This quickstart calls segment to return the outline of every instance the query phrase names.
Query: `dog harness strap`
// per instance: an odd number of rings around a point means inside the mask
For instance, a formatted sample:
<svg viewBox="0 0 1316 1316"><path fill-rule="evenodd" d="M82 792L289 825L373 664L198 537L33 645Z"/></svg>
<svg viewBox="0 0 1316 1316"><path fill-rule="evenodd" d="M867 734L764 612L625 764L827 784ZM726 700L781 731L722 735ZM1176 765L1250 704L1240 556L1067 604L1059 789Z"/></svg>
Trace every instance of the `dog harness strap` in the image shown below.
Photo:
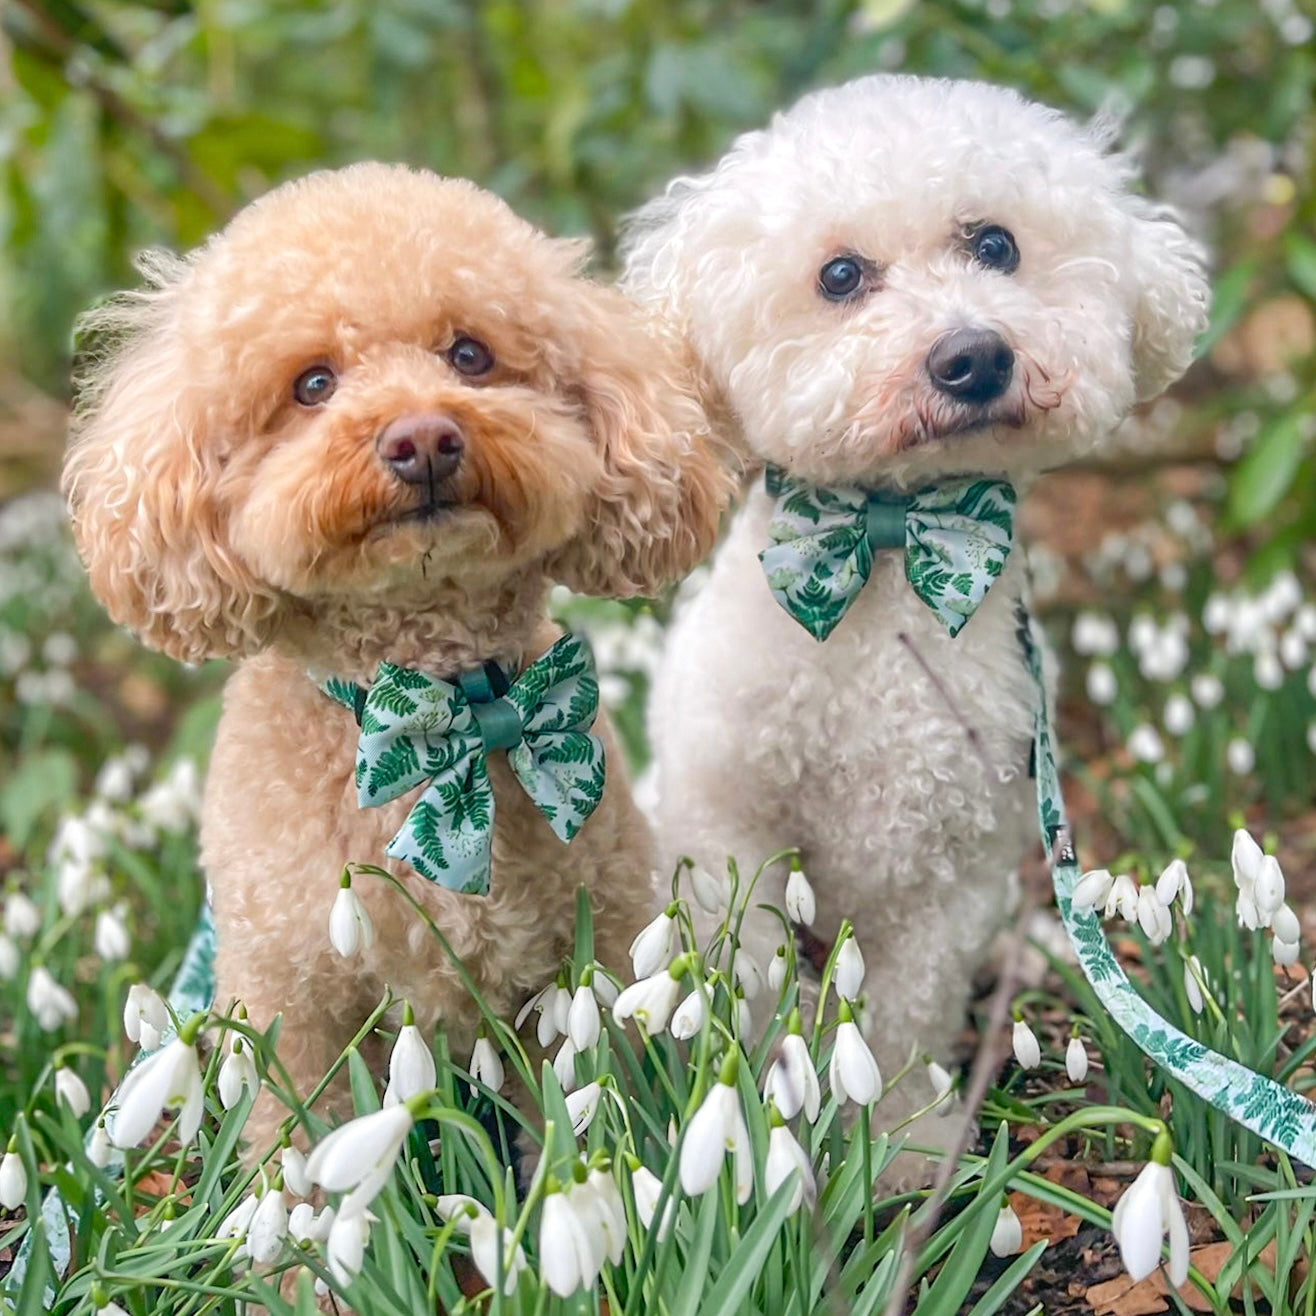
<svg viewBox="0 0 1316 1316"><path fill-rule="evenodd" d="M1072 893L1081 875L1065 814L1038 644L1026 629L1021 634L1026 660L1036 688L1034 754L1037 770L1039 824L1051 865L1056 902L1080 966L1104 1008L1149 1058L1208 1104L1310 1167L1316 1167L1316 1104L1274 1080L1212 1050L1186 1034L1158 1014L1138 993L1112 952L1096 910L1073 908Z"/></svg>

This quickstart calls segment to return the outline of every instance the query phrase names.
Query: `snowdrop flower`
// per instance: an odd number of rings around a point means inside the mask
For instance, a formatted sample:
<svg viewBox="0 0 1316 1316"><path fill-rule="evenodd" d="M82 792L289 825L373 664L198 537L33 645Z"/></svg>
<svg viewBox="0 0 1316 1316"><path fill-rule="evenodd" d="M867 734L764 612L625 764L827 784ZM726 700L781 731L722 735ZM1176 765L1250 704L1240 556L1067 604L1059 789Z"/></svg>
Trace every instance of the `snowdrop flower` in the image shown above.
<svg viewBox="0 0 1316 1316"><path fill-rule="evenodd" d="M729 880L724 876L715 876L698 865L691 865L689 870L692 892L696 903L707 913L715 915L727 908L730 896Z"/></svg>
<svg viewBox="0 0 1316 1316"><path fill-rule="evenodd" d="M1083 874L1075 885L1071 897L1071 904L1074 909L1080 911L1094 909L1100 905L1104 905L1110 895L1115 879L1107 869L1096 869Z"/></svg>
<svg viewBox="0 0 1316 1316"><path fill-rule="evenodd" d="M1279 659L1290 670L1297 670L1305 664L1308 655L1307 640L1296 628L1291 628L1281 636L1279 646Z"/></svg>
<svg viewBox="0 0 1316 1316"><path fill-rule="evenodd" d="M435 1210L441 1219L454 1221L458 1231L469 1239L472 1261L490 1288L497 1288L500 1260L503 1274L502 1294L509 1297L514 1293L521 1273L527 1269L528 1263L523 1250L518 1244L512 1249L513 1231L500 1226L486 1207L475 1199L461 1194L447 1194L437 1198Z"/></svg>
<svg viewBox="0 0 1316 1316"><path fill-rule="evenodd" d="M311 1203L303 1201L296 1204L289 1213L287 1232L294 1242L300 1244L312 1242L316 1220L315 1212Z"/></svg>
<svg viewBox="0 0 1316 1316"><path fill-rule="evenodd" d="M572 996L559 981L548 985L524 1004L515 1019L514 1026L519 1031L533 1009L539 1016L536 1031L537 1039L541 1047L548 1048L557 1036L566 1034Z"/></svg>
<svg viewBox="0 0 1316 1316"><path fill-rule="evenodd" d="M1140 762L1151 764L1159 762L1164 758L1164 746L1158 732L1150 724L1142 723L1135 727L1128 737L1127 747L1131 755Z"/></svg>
<svg viewBox="0 0 1316 1316"><path fill-rule="evenodd" d="M613 1018L620 1024L633 1017L642 1032L650 1036L658 1036L666 1027L680 992L680 979L686 972L690 962L688 955L681 955L669 966L625 988L619 995L613 1007Z"/></svg>
<svg viewBox="0 0 1316 1316"><path fill-rule="evenodd" d="M811 926L816 915L816 899L812 888L805 874L796 862L787 880L785 892L786 915L793 923L806 926Z"/></svg>
<svg viewBox="0 0 1316 1316"><path fill-rule="evenodd" d="M86 909L92 898L94 873L90 865L80 859L66 857L58 863L56 870L56 880L57 898L61 911L70 917L77 917Z"/></svg>
<svg viewBox="0 0 1316 1316"><path fill-rule="evenodd" d="M597 1166L590 1170L584 1183L578 1183L572 1192L573 1204L579 1216L594 1227L603 1244L605 1257L615 1266L621 1262L627 1237L627 1226L625 1206L615 1180L610 1173Z"/></svg>
<svg viewBox="0 0 1316 1316"><path fill-rule="evenodd" d="M675 1009L670 1022L670 1030L673 1037L679 1040L688 1040L699 1033L709 1012L710 1000L710 991L705 983L699 983L696 987Z"/></svg>
<svg viewBox="0 0 1316 1316"><path fill-rule="evenodd" d="M289 1227L289 1215L282 1187L270 1186L260 1196L246 1235L246 1250L252 1261L258 1265L268 1265L278 1256Z"/></svg>
<svg viewBox="0 0 1316 1316"><path fill-rule="evenodd" d="M1296 915L1288 904L1284 902L1275 912L1271 920L1271 926L1277 939L1287 943L1299 943L1301 936L1301 928L1300 923Z"/></svg>
<svg viewBox="0 0 1316 1316"><path fill-rule="evenodd" d="M1275 911L1285 902L1285 882L1278 862L1273 855L1264 855L1258 868L1253 887L1253 898L1259 911L1267 925Z"/></svg>
<svg viewBox="0 0 1316 1316"><path fill-rule="evenodd" d="M4 914L5 933L16 941L25 941L35 936L41 930L42 920L40 910L28 896L20 891L12 891L5 900Z"/></svg>
<svg viewBox="0 0 1316 1316"><path fill-rule="evenodd" d="M586 1131L595 1118L601 1103L602 1089L598 1082L591 1082L578 1090L566 1095L565 1102L568 1114L571 1120L573 1135L579 1136Z"/></svg>
<svg viewBox="0 0 1316 1316"><path fill-rule="evenodd" d="M437 1081L436 1063L431 1048L426 1043L414 1021L414 1014L410 1002L405 1002L403 1008L402 1023L390 1055L388 1080L382 1102L383 1107L394 1106L435 1088Z"/></svg>
<svg viewBox="0 0 1316 1316"><path fill-rule="evenodd" d="M1204 973L1197 956L1191 954L1185 964L1184 979L1185 993L1191 1008L1195 1014L1201 1014L1204 1007L1204 1000L1199 980L1204 979Z"/></svg>
<svg viewBox="0 0 1316 1316"><path fill-rule="evenodd" d="M1015 1058L1020 1067L1026 1070L1038 1067L1041 1060L1040 1045L1034 1033L1020 1014L1015 1015L1012 1032L1012 1047Z"/></svg>
<svg viewBox="0 0 1316 1316"><path fill-rule="evenodd" d="M752 1154L748 1132L736 1087L740 1051L731 1049L723 1060L719 1076L686 1127L679 1152L679 1177L682 1189L689 1196L700 1196L716 1184L727 1152L732 1153L735 1169L737 1202L742 1204L748 1200L752 1186Z"/></svg>
<svg viewBox="0 0 1316 1316"><path fill-rule="evenodd" d="M1130 875L1121 874L1114 879L1105 905L1104 916L1109 919L1118 911L1119 915L1130 923L1138 920L1139 886Z"/></svg>
<svg viewBox="0 0 1316 1316"><path fill-rule="evenodd" d="M124 907L121 903L112 910L103 909L97 912L94 929L94 947L98 957L107 962L116 962L127 958L131 948L131 942L124 920Z"/></svg>
<svg viewBox="0 0 1316 1316"><path fill-rule="evenodd" d="M27 1191L28 1179L26 1168L18 1151L16 1137L10 1136L6 1153L0 1163L0 1206L10 1211L16 1210L25 1200Z"/></svg>
<svg viewBox="0 0 1316 1316"><path fill-rule="evenodd" d="M1171 1165L1172 1145L1168 1133L1162 1130L1153 1144L1151 1159L1117 1203L1112 1216L1112 1233L1119 1247L1122 1261L1131 1278L1137 1282L1151 1275L1160 1263L1162 1239L1168 1232L1170 1246L1169 1279L1176 1289L1187 1281L1189 1262L1189 1237L1183 1210L1176 1191Z"/></svg>
<svg viewBox="0 0 1316 1316"><path fill-rule="evenodd" d="M1066 1052L1066 1071L1071 1083L1083 1083L1087 1076L1089 1065L1088 1055L1081 1039L1076 1032L1070 1038Z"/></svg>
<svg viewBox="0 0 1316 1316"><path fill-rule="evenodd" d="M1239 828L1234 833L1231 851L1231 865L1236 886L1241 890L1246 886L1251 887L1256 881L1264 855L1260 847L1245 829Z"/></svg>
<svg viewBox="0 0 1316 1316"><path fill-rule="evenodd" d="M102 1118L97 1121L87 1145L88 1158L92 1164L98 1168L103 1169L109 1165L113 1150L104 1119Z"/></svg>
<svg viewBox="0 0 1316 1316"><path fill-rule="evenodd" d="M1154 946L1162 944L1173 932L1173 924L1169 909L1158 898L1156 889L1152 884L1140 886L1138 904L1138 922L1145 936Z"/></svg>
<svg viewBox="0 0 1316 1316"><path fill-rule="evenodd" d="M1118 684L1116 676L1108 664L1104 662L1094 662L1088 668L1085 680L1085 686L1088 697L1094 705L1104 707L1113 703L1118 693Z"/></svg>
<svg viewBox="0 0 1316 1316"><path fill-rule="evenodd" d="M91 1103L90 1095L84 1082L74 1070L61 1065L56 1068L54 1082L57 1101L61 1101L69 1108L75 1119L80 1119L89 1111Z"/></svg>
<svg viewBox="0 0 1316 1316"><path fill-rule="evenodd" d="M1002 1202L989 1242L990 1250L995 1257L1002 1258L1022 1252L1023 1240L1021 1222L1006 1197Z"/></svg>
<svg viewBox="0 0 1316 1316"><path fill-rule="evenodd" d="M1167 698L1163 712L1163 724L1167 733L1176 737L1181 737L1187 734L1194 724L1195 720L1194 706L1187 696L1180 692L1174 692Z"/></svg>
<svg viewBox="0 0 1316 1316"><path fill-rule="evenodd" d="M311 1194L313 1186L306 1169L307 1159L304 1153L297 1147L285 1144L280 1150L280 1165L285 1185L288 1191L297 1197L307 1197Z"/></svg>
<svg viewBox="0 0 1316 1316"><path fill-rule="evenodd" d="M368 1240L370 1224L377 1219L368 1211L362 1210L346 1217L341 1211L334 1218L328 1233L326 1245L326 1255L331 1273L339 1284L346 1287L362 1269L365 1246Z"/></svg>
<svg viewBox="0 0 1316 1316"><path fill-rule="evenodd" d="M663 1241L669 1232L674 1219L676 1203L674 1197L670 1196L655 1227L654 1220L662 1193L662 1181L643 1165L637 1164L631 1171L631 1181L638 1218L645 1229L655 1233L658 1242Z"/></svg>
<svg viewBox="0 0 1316 1316"><path fill-rule="evenodd" d="M737 946L732 956L730 969L732 978L746 999L755 999L763 989L764 981L763 975L755 958L747 951Z"/></svg>
<svg viewBox="0 0 1316 1316"><path fill-rule="evenodd" d="M374 928L369 914L352 889L350 873L344 871L330 914L329 933L331 944L342 957L349 958L359 951L369 950L374 942Z"/></svg>
<svg viewBox="0 0 1316 1316"><path fill-rule="evenodd" d="M503 1081L506 1077L503 1068L503 1059L491 1042L482 1032L475 1040L475 1046L471 1050L471 1078L497 1093L503 1090ZM470 1089L474 1096L475 1087L473 1082Z"/></svg>
<svg viewBox="0 0 1316 1316"><path fill-rule="evenodd" d="M1075 618L1071 632L1071 644L1075 652L1081 656L1110 656L1118 651L1120 642L1118 627L1110 616L1082 610Z"/></svg>
<svg viewBox="0 0 1316 1316"><path fill-rule="evenodd" d="M20 955L17 945L8 935L0 932L0 981L11 981L16 977L20 962Z"/></svg>
<svg viewBox="0 0 1316 1316"><path fill-rule="evenodd" d="M666 967L674 957L677 931L675 916L677 909L676 904L669 904L667 908L642 929L632 941L629 950L635 977L639 979L649 977Z"/></svg>
<svg viewBox="0 0 1316 1316"><path fill-rule="evenodd" d="M351 1120L337 1128L314 1148L307 1160L306 1171L311 1181L331 1192L350 1192L338 1208L338 1221L366 1215L366 1209L390 1179L395 1163L419 1113L424 1109L429 1094L423 1094L396 1105Z"/></svg>
<svg viewBox="0 0 1316 1316"><path fill-rule="evenodd" d="M198 1014L185 1024L173 1041L149 1056L128 1073L119 1090L118 1112L111 1134L112 1144L121 1149L137 1146L152 1132L164 1108L179 1109L178 1138L184 1146L189 1145L197 1134L204 1108L204 1095L195 1042L205 1015Z"/></svg>
<svg viewBox="0 0 1316 1316"><path fill-rule="evenodd" d="M123 1013L123 1022L125 1033L129 1040L139 1044L144 1051L154 1051L160 1044L162 1034L170 1026L170 1017L167 1005L158 993L145 984L134 984L129 990Z"/></svg>
<svg viewBox="0 0 1316 1316"><path fill-rule="evenodd" d="M864 960L856 939L851 932L845 939L837 953L835 961L833 982L838 995L846 1000L852 1001L858 998L862 989L865 972Z"/></svg>
<svg viewBox="0 0 1316 1316"><path fill-rule="evenodd" d="M1200 673L1191 678L1189 686L1192 697L1199 707L1208 711L1213 709L1221 703L1225 693L1223 685L1217 676L1209 673Z"/></svg>
<svg viewBox="0 0 1316 1316"><path fill-rule="evenodd" d="M1300 948L1297 942L1287 943L1277 936L1272 939L1271 946L1272 957L1275 964L1281 966L1289 966L1297 962Z"/></svg>
<svg viewBox="0 0 1316 1316"><path fill-rule="evenodd" d="M838 1023L833 1050L829 1066L829 1086L839 1106L851 1101L860 1106L869 1105L879 1100L882 1094L882 1080L877 1062L854 1021L849 1003L842 998L838 1012Z"/></svg>
<svg viewBox="0 0 1316 1316"><path fill-rule="evenodd" d="M553 1061L553 1069L564 1094L572 1092L576 1088L578 1080L575 1069L576 1050L569 1037L564 1040Z"/></svg>
<svg viewBox="0 0 1316 1316"><path fill-rule="evenodd" d="M816 1203L817 1187L810 1159L774 1107L770 1109L769 1117L772 1124L764 1170L764 1187L769 1198L783 1184L795 1175L795 1185L786 1213L793 1214L806 1204L811 1211Z"/></svg>
<svg viewBox="0 0 1316 1316"><path fill-rule="evenodd" d="M818 1117L821 1104L821 1091L817 1072L807 1044L801 1034L801 1018L798 1009L791 1013L786 1036L782 1040L779 1052L769 1069L764 1082L764 1099L772 1102L786 1120L792 1119L802 1110L808 1123L812 1124Z"/></svg>
<svg viewBox="0 0 1316 1316"><path fill-rule="evenodd" d="M767 983L771 992L779 996L786 982L789 964L787 946L779 945L768 965L766 972Z"/></svg>
<svg viewBox="0 0 1316 1316"><path fill-rule="evenodd" d="M952 1103L954 1081L947 1070L930 1057L924 1056L924 1064L928 1079L934 1092L936 1106L940 1113L946 1113Z"/></svg>
<svg viewBox="0 0 1316 1316"><path fill-rule="evenodd" d="M77 1006L71 994L57 982L44 965L37 965L30 972L26 990L26 1002L29 1010L43 1031L54 1032L65 1022L77 1018Z"/></svg>
<svg viewBox="0 0 1316 1316"><path fill-rule="evenodd" d="M1182 859L1176 858L1162 871L1155 885L1156 898L1168 908L1177 896L1180 900L1181 906L1185 915L1191 914L1193 906L1193 888L1186 865Z"/></svg>
<svg viewBox="0 0 1316 1316"><path fill-rule="evenodd" d="M557 1191L550 1191L543 1202L539 1240L541 1277L554 1294L565 1297L595 1282L606 1253L604 1240L569 1199L568 1193L559 1187Z"/></svg>
<svg viewBox="0 0 1316 1316"><path fill-rule="evenodd" d="M572 998L567 1021L567 1034L578 1052L587 1050L598 1042L601 1031L599 1005L592 986L593 972L587 967L582 973L580 982Z"/></svg>
<svg viewBox="0 0 1316 1316"><path fill-rule="evenodd" d="M1252 771L1255 765L1255 752L1250 742L1241 737L1236 737L1228 742L1226 749L1226 762L1231 772L1239 776L1246 775Z"/></svg>
<svg viewBox="0 0 1316 1316"><path fill-rule="evenodd" d="M239 1104L245 1092L255 1093L259 1090L260 1082L249 1041L238 1033L230 1033L226 1045L227 1053L220 1067L217 1082L218 1095L224 1110L231 1110Z"/></svg>
<svg viewBox="0 0 1316 1316"><path fill-rule="evenodd" d="M134 783L134 771L126 755L115 755L105 761L97 775L94 787L95 793L104 799L116 803L124 803L132 797Z"/></svg>
<svg viewBox="0 0 1316 1316"><path fill-rule="evenodd" d="M1280 689L1284 681L1284 668L1278 655L1272 649L1263 649L1254 656L1253 675L1256 684L1261 690L1272 691Z"/></svg>

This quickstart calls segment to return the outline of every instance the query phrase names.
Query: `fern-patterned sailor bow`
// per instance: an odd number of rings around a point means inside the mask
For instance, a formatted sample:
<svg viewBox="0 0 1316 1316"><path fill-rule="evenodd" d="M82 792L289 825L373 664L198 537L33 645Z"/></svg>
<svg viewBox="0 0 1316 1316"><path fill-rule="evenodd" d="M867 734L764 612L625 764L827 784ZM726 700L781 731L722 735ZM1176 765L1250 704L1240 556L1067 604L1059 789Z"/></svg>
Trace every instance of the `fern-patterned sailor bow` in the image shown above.
<svg viewBox="0 0 1316 1316"><path fill-rule="evenodd" d="M361 729L356 761L356 782L360 807L377 807L429 782L386 851L432 881L459 892L488 893L494 800L487 769L488 754L504 749L517 780L562 842L571 840L601 800L604 782L604 751L600 739L589 732L598 711L598 684L592 656L583 640L567 634L511 682L492 663L449 681L384 662L369 690L333 678L323 685L324 692L356 713Z"/></svg>
<svg viewBox="0 0 1316 1316"><path fill-rule="evenodd" d="M765 489L778 498L769 530L771 545L758 555L775 599L818 640L825 640L854 601L871 574L874 552L884 548L903 548L906 576L912 588L954 637L960 632L1002 570L1011 548L1015 492L1009 482L983 477L954 479L907 494L850 486L816 487L791 478L777 467L767 468Z"/></svg>

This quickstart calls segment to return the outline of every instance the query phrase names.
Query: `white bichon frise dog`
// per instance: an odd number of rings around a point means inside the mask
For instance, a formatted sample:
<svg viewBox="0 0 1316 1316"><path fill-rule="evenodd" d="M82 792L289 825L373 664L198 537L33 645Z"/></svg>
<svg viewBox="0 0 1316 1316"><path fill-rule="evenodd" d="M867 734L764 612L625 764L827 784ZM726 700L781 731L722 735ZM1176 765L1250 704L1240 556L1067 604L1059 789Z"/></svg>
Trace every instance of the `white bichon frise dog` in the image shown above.
<svg viewBox="0 0 1316 1316"><path fill-rule="evenodd" d="M703 590L676 620L652 700L663 844L716 871L733 855L744 872L783 847L796 846L818 897L814 933L830 941L845 915L853 919L867 968L863 987L868 1031L884 1073L901 1068L915 1046L944 1063L965 1015L971 980L1007 910L1010 879L1037 830L1030 753L1037 691L1020 647L1026 585L1022 552L1009 553L1015 485L1097 448L1136 402L1156 396L1186 369L1208 308L1202 253L1169 212L1130 192L1130 165L1107 152L1108 132L1084 129L1006 89L974 83L879 75L807 96L764 130L743 135L711 173L677 181L633 221L627 242L627 288L661 307L687 335L753 482ZM878 1112L889 1128L934 1097L920 1064ZM745 923L743 945L764 964L782 940L781 922L764 914ZM952 1146L956 1120L919 1120L912 1144ZM782 909L787 864L766 873L759 895Z"/></svg>

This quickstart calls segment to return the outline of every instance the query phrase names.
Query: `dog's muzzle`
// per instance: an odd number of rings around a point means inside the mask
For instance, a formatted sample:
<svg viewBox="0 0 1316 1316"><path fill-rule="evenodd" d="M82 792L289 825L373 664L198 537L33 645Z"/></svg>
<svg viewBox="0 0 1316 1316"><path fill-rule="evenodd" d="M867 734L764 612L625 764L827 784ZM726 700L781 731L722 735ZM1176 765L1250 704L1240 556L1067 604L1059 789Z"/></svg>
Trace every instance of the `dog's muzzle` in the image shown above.
<svg viewBox="0 0 1316 1316"><path fill-rule="evenodd" d="M961 402L983 404L1002 396L1010 385L1014 366L1014 352L996 331L976 328L963 328L944 334L934 344L926 360L927 373L938 391Z"/></svg>

